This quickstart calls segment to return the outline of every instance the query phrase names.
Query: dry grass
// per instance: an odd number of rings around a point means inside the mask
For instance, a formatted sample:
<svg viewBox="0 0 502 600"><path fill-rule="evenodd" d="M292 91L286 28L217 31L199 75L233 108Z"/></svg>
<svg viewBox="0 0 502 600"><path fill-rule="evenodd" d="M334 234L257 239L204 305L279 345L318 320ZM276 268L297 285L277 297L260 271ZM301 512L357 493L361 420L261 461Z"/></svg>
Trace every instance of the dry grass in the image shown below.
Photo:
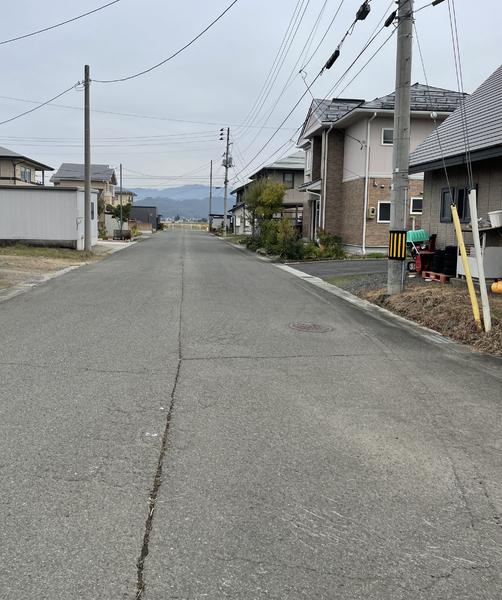
<svg viewBox="0 0 502 600"><path fill-rule="evenodd" d="M471 346L478 351L502 357L502 296L490 295L490 304L492 311L492 331L488 333L477 331L473 318L468 294L466 289L458 288L436 284L414 287L397 296L389 297L384 290L371 291L360 295L364 298L389 310L460 342Z"/></svg>

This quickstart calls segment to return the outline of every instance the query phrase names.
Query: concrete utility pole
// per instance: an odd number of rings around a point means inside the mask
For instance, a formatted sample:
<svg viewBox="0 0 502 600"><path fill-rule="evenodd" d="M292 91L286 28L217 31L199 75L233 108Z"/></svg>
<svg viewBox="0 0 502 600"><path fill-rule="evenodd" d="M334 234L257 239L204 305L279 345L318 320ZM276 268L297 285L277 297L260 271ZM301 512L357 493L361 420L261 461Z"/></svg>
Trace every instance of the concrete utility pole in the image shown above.
<svg viewBox="0 0 502 600"><path fill-rule="evenodd" d="M209 202L208 223L208 230L210 233L211 229L211 224L212 202L212 192L213 182L213 162L211 159L210 163L210 167L209 188Z"/></svg>
<svg viewBox="0 0 502 600"><path fill-rule="evenodd" d="M226 142L226 148L224 162L225 171L224 188L224 207L223 224L224 222L223 231L223 236L226 237L227 233L227 209L228 187L228 170L231 165L231 159L229 154L230 140L230 127L227 127Z"/></svg>
<svg viewBox="0 0 502 600"><path fill-rule="evenodd" d="M391 195L388 276L388 293L392 295L403 291L405 278L405 257L402 252L394 253L394 259L392 248L398 246L397 235L401 238L406 230L409 181L410 118L410 93L412 54L413 0L399 0L397 14L398 23L397 30L396 81L394 118L393 151L393 174Z"/></svg>
<svg viewBox="0 0 502 600"><path fill-rule="evenodd" d="M84 233L85 237L84 246L85 251L90 251L92 243L91 228L91 166L90 143L90 72L89 65L85 65L84 70ZM98 211L98 207L96 207L96 214Z"/></svg>
<svg viewBox="0 0 502 600"><path fill-rule="evenodd" d="M123 198L122 194L123 190L122 183L122 163L120 163L119 168L119 173L120 201L120 232L121 238L122 240L123 220Z"/></svg>

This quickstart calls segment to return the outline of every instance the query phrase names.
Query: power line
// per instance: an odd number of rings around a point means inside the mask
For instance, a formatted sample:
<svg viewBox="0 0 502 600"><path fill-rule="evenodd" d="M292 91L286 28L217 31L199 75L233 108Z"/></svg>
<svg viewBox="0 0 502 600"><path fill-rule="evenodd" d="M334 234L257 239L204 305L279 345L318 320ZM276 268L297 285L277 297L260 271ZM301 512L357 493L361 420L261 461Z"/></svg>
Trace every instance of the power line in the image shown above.
<svg viewBox="0 0 502 600"><path fill-rule="evenodd" d="M463 95L460 101L460 111L465 150L467 171L470 189L474 189L474 182L471 157L470 152L470 147L467 118L465 107L465 96L459 44L458 35L455 6L454 0L448 0L449 17L451 37L453 49L455 67L458 91Z"/></svg>
<svg viewBox="0 0 502 600"><path fill-rule="evenodd" d="M91 109L91 112L95 113L128 117L152 120L156 120L180 123L187 123L201 125L211 125L221 127L224 121L216 122L212 121L199 121L151 115L147 115L135 113L129 113L100 109ZM22 98L0 95L0 99L1 99L34 104L38 104L40 101L31 100ZM82 111L84 109L79 106L75 106L59 104L51 104L54 108L59 108ZM229 125L233 127L244 126L241 124L234 124L230 123ZM260 126L249 126L247 125L243 127L257 128ZM274 125L266 128L269 129L275 129ZM283 128L286 129L293 130L293 128Z"/></svg>
<svg viewBox="0 0 502 600"><path fill-rule="evenodd" d="M304 0L297 0L297 2L280 45L277 51L269 71L257 97L250 110L244 118L243 124L250 122L255 109L258 105L267 86L277 63L282 52L282 50L289 36L290 29L292 30L293 23L296 21L296 15L302 1Z"/></svg>
<svg viewBox="0 0 502 600"><path fill-rule="evenodd" d="M186 44L168 57L152 66L137 73L127 76L119 78L106 80L93 79L94 82L101 83L110 83L123 82L146 74L156 69L170 61L192 45L219 21L239 0L233 0L229 6L221 13L207 26L198 34Z"/></svg>
<svg viewBox="0 0 502 600"><path fill-rule="evenodd" d="M304 98L310 91L312 87L319 77L323 74L324 70L333 64L335 55L334 53L328 62L311 82L290 111L281 123L280 128L285 123ZM351 34L358 20L364 20L369 12L369 0L365 0L359 9L354 20L338 45L336 52L338 52L347 36ZM262 151L278 133L279 129L276 129L260 149L246 165L244 169L238 172L235 176L236 179L243 171L248 168ZM367 43L356 59L360 56L368 45ZM301 129L301 127L295 130L295 133ZM327 65L331 60L331 65Z"/></svg>
<svg viewBox="0 0 502 600"><path fill-rule="evenodd" d="M442 164L451 200L453 203L453 195L443 150L443 146L438 128L437 118L434 112L431 113L433 119L434 127L438 143L441 156ZM416 25L416 21L414 19L413 24L415 32L415 37L420 60L429 99L431 106L433 105L428 78L426 71L424 59Z"/></svg>
<svg viewBox="0 0 502 600"><path fill-rule="evenodd" d="M262 123L264 127L268 122L279 102L288 88L291 84L298 65L302 59L307 47L312 40L323 12L326 5L325 1L313 26L297 59L292 69L288 78L273 105L268 112L265 119ZM245 149L244 154L251 148L263 130L260 129Z"/></svg>
<svg viewBox="0 0 502 600"><path fill-rule="evenodd" d="M116 3L120 2L120 0L114 0L110 2L97 8L62 22L29 33L5 40L0 41L0 45L6 44L30 37L62 26L75 21L92 14L102 10Z"/></svg>
<svg viewBox="0 0 502 600"><path fill-rule="evenodd" d="M5 121L0 121L0 125L5 124L20 118L37 110L49 104L53 101L61 97L67 93L75 89L81 82L77 82L70 87L50 99L39 104L35 107L8 119L4 120Z"/></svg>
<svg viewBox="0 0 502 600"><path fill-rule="evenodd" d="M325 32L321 38L316 48L306 63L302 66L301 70L304 71L305 69L310 63L316 54L332 27L344 3L344 0L341 1Z"/></svg>

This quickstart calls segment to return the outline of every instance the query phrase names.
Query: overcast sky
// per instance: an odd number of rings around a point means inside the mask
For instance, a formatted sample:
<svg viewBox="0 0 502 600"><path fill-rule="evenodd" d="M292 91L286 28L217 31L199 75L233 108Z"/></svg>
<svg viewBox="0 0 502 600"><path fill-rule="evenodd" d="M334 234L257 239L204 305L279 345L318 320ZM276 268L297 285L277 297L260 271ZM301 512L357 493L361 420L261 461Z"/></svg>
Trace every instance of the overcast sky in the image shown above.
<svg viewBox="0 0 502 600"><path fill-rule="evenodd" d="M96 112L92 114L92 162L124 166L124 185L134 187L161 187L206 181L211 158L219 165L224 146L219 140L219 128L231 125L235 165L230 176L241 179L270 158L279 157L293 145L288 142L304 119L312 97L308 94L256 160L246 166L269 138L307 88L298 71L314 51L339 5L341 0L239 0L231 10L198 41L174 60L146 75L123 83L92 84L92 109L138 115L134 117ZM0 46L2 70L0 104L0 122L35 105L20 100L45 101L83 78L83 64L89 63L93 79L112 79L143 70L171 54L192 38L229 5L231 0L167 2L162 0L122 0L106 9L52 31ZM73 90L55 102L72 108L49 106L0 127L0 144L57 168L61 162L83 162L82 134L83 130L83 91ZM456 4L465 90L471 92L501 64L500 29L502 10L501 0L456 0ZM430 85L457 90L448 17L448 3L426 8L415 16ZM0 41L68 19L106 3L106 0L42 1L19 0L2 5ZM333 93L367 100L390 93L394 87L395 35L346 89L342 90L392 30L385 29ZM394 9L389 0L371 0L371 14L346 38L339 61L312 86L314 97L324 97L364 45L382 17ZM353 19L362 0L345 0L325 40L306 68L306 81L311 81L338 43ZM246 119L260 92L297 6L301 9L295 24L295 35L261 112ZM416 51L414 54L413 81L425 81ZM415 0L416 9L429 2ZM222 169L218 166L215 177L221 177Z"/></svg>

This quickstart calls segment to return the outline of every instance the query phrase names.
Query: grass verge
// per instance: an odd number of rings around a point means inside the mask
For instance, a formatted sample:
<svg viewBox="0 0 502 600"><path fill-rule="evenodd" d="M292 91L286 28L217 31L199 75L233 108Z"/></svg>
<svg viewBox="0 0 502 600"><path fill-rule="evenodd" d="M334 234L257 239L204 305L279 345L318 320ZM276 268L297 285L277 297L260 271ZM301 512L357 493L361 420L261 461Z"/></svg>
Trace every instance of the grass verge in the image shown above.
<svg viewBox="0 0 502 600"><path fill-rule="evenodd" d="M389 296L384 289L362 292L360 296L393 312L436 331L455 340L468 345L478 351L497 356L502 356L502 297L496 296L490 296L490 303L492 315L492 330L488 333L478 331L473 320L472 311L467 291L462 289L436 284L411 287L399 295Z"/></svg>
<svg viewBox="0 0 502 600"><path fill-rule="evenodd" d="M85 261L94 260L98 258L96 254L92 252L79 251L67 248L32 246L21 244L0 245L0 256L16 256L42 258L61 259L75 261Z"/></svg>

